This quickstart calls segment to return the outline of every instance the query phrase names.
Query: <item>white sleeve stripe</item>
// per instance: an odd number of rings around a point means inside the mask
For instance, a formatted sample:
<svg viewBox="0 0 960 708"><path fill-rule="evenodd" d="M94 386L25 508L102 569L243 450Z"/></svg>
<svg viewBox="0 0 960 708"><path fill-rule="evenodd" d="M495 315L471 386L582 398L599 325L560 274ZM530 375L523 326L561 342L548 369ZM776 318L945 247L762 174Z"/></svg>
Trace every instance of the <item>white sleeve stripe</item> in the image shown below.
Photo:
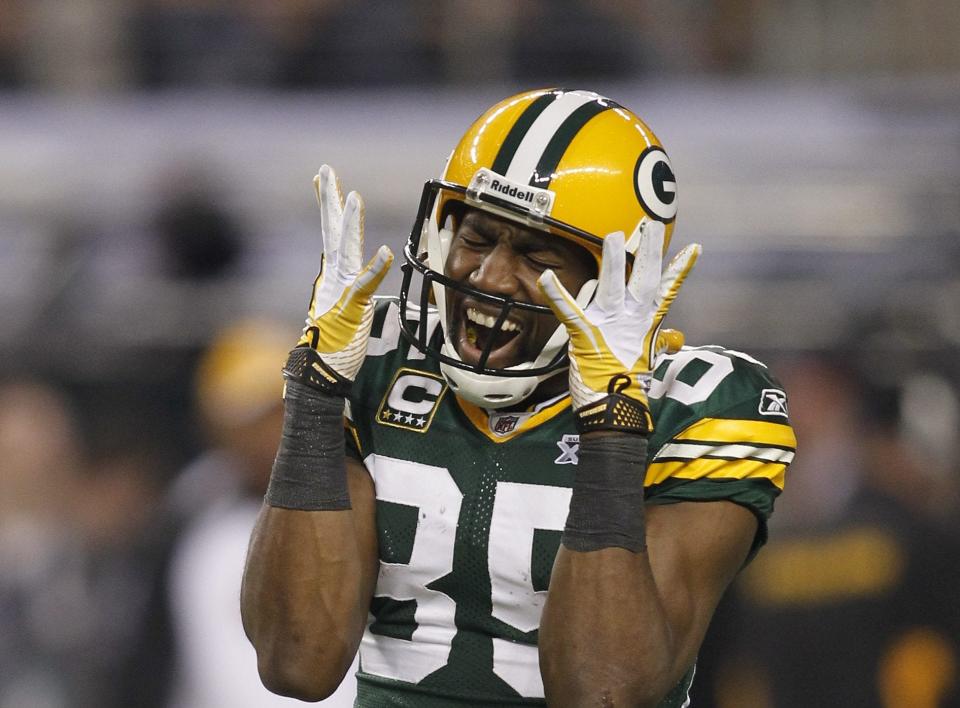
<svg viewBox="0 0 960 708"><path fill-rule="evenodd" d="M712 445L689 443L673 443L665 445L656 453L654 460L671 459L697 459L705 457L716 457L730 459L751 459L788 464L794 459L794 452L780 448L766 447L757 447L749 445L739 444Z"/></svg>

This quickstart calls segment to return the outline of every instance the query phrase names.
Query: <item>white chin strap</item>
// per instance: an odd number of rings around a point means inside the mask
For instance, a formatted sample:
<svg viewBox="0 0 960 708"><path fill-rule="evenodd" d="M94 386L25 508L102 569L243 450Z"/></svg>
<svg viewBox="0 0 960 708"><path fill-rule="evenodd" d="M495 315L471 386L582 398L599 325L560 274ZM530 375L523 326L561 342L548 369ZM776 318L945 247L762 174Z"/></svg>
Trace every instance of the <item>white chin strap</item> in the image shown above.
<svg viewBox="0 0 960 708"><path fill-rule="evenodd" d="M566 370L562 368L541 375L519 376L503 376L477 373L441 363L440 369L454 393L465 400L485 408L502 408L517 404L529 397L543 381ZM438 229L434 218L426 219L428 266L438 272L443 272L453 233L448 229ZM535 360L520 363L505 370L518 372L543 367L551 361L567 346L568 335L565 327L561 323L552 334ZM447 330L448 315L445 300L445 287L433 282L432 287L443 326L444 338L441 353L454 359L461 360ZM585 282L575 300L584 308L593 296L598 282L594 279Z"/></svg>

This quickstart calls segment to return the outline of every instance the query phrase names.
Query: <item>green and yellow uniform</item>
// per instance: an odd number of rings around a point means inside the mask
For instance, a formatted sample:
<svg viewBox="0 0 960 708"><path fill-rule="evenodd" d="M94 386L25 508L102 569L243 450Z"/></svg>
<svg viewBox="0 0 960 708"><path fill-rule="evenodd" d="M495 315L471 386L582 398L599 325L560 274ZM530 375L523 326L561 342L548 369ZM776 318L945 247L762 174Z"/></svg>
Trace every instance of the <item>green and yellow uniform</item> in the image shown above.
<svg viewBox="0 0 960 708"><path fill-rule="evenodd" d="M486 411L461 401L449 391L436 363L400 338L397 299L379 300L366 356L348 405L348 451L364 462L376 485L380 569L368 627L361 645L357 706L469 706L544 705L537 650L539 621L568 508L579 443L567 395L521 412ZM751 555L766 539L766 525L795 446L782 389L762 364L745 355L716 347L696 347L657 359L649 400L656 427L649 444L645 485L647 504L726 500L745 506L757 516L759 526ZM663 703L663 707L683 705L693 670ZM425 323L438 335L434 318Z"/></svg>

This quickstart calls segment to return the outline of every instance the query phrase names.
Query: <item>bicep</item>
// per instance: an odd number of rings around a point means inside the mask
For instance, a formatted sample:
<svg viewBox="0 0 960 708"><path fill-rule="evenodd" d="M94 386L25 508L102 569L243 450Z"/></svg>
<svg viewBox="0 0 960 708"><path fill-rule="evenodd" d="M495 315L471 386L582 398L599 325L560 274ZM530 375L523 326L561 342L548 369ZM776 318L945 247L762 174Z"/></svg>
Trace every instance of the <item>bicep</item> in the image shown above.
<svg viewBox="0 0 960 708"><path fill-rule="evenodd" d="M648 505L646 509L646 533L649 561L661 601L668 616L675 643L677 666L684 668L693 663L720 598L745 561L757 529L757 518L745 507L726 501L686 502L662 505Z"/></svg>

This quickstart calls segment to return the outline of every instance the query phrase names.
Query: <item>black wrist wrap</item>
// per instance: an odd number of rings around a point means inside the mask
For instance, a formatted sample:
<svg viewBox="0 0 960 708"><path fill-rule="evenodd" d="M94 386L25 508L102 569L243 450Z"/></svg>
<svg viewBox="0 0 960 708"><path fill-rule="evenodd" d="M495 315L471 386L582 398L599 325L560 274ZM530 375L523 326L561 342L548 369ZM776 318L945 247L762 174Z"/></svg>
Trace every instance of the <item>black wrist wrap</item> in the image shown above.
<svg viewBox="0 0 960 708"><path fill-rule="evenodd" d="M652 418L649 409L643 400L624 395L622 392L631 385L638 386L629 376L621 374L612 378L608 386L608 396L575 410L576 424L580 434L596 431L613 431L649 435L653 428Z"/></svg>
<svg viewBox="0 0 960 708"><path fill-rule="evenodd" d="M646 465L647 438L639 435L611 435L599 437L581 437L579 456L572 493L569 512L562 538L563 545L570 550L586 552L611 547L621 547L633 552L645 551L644 480Z"/></svg>
<svg viewBox="0 0 960 708"><path fill-rule="evenodd" d="M284 419L282 435L265 498L269 506L308 511L351 509L345 462L343 423L344 398L321 392L292 378L287 377L284 400Z"/></svg>
<svg viewBox="0 0 960 708"><path fill-rule="evenodd" d="M352 386L352 382L338 373L324 362L316 350L308 346L300 346L291 350L283 370L284 377L289 381L296 381L333 396L345 397L349 395Z"/></svg>

